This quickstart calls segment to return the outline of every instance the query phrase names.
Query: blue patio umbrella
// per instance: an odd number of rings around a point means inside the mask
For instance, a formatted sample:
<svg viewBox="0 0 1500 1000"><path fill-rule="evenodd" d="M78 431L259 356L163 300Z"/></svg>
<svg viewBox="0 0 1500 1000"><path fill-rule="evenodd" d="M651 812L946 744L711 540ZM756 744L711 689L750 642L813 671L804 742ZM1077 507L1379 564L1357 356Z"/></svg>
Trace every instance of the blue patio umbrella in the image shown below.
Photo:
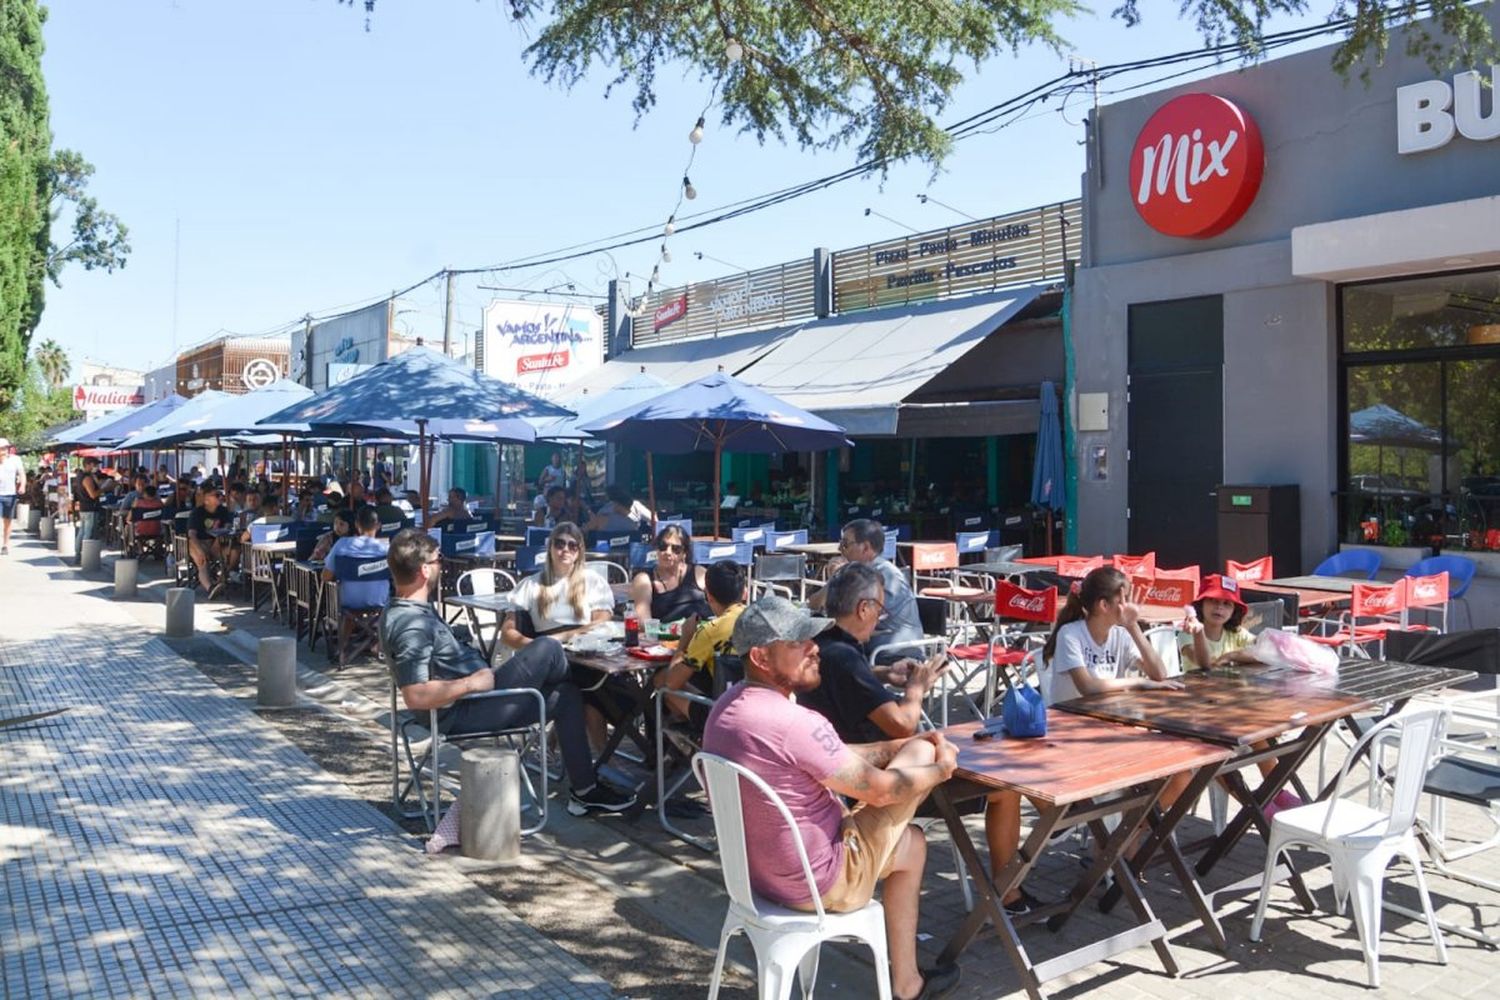
<svg viewBox="0 0 1500 1000"><path fill-rule="evenodd" d="M403 352L331 388L262 419L261 425L301 422L321 426L378 426L383 422L411 422L416 424L421 465L421 501L424 511L429 493L430 457L428 439L435 421L503 423L511 418L571 416L573 412L508 383L495 379L431 350L418 347Z"/></svg>
<svg viewBox="0 0 1500 1000"><path fill-rule="evenodd" d="M594 436L583 429L586 425L632 406L660 396L674 387L670 383L644 372L638 372L605 391L590 395L580 395L570 401L577 413L574 417L532 421L537 431L537 439L548 441L580 441Z"/></svg>
<svg viewBox="0 0 1500 1000"><path fill-rule="evenodd" d="M1378 403L1349 414L1350 443L1386 447L1412 447L1430 450L1440 449L1443 443L1441 431L1422 422L1384 403Z"/></svg>
<svg viewBox="0 0 1500 1000"><path fill-rule="evenodd" d="M123 413L112 413L65 430L56 436L54 443L60 447L69 449L110 446L119 442L128 434L162 419L187 402L186 398L175 393Z"/></svg>
<svg viewBox="0 0 1500 1000"><path fill-rule="evenodd" d="M1040 388L1040 408L1038 434L1035 448L1031 502L1047 510L1047 553L1052 554L1053 515L1066 507L1063 451L1061 423L1055 386L1051 381L1042 381Z"/></svg>
<svg viewBox="0 0 1500 1000"><path fill-rule="evenodd" d="M821 450L849 445L844 429L722 372L716 372L582 426L584 431L596 437L653 452L674 453L712 451L714 455L714 534L718 534L723 452L768 453Z"/></svg>
<svg viewBox="0 0 1500 1000"><path fill-rule="evenodd" d="M215 390L206 390L185 401L170 412L163 415L149 424L136 427L121 437L117 443L122 447L133 449L152 446L153 442L171 439L186 426L209 414L228 400L228 394ZM191 440L202 435L189 434L176 440Z"/></svg>
<svg viewBox="0 0 1500 1000"><path fill-rule="evenodd" d="M261 419L311 395L311 390L291 380L281 379L253 392L240 395L221 394L216 405L201 408L187 417L164 422L146 430L131 440L132 447L165 447L198 440L229 437L244 434L300 435L309 432L307 423L288 423L268 426L258 423Z"/></svg>

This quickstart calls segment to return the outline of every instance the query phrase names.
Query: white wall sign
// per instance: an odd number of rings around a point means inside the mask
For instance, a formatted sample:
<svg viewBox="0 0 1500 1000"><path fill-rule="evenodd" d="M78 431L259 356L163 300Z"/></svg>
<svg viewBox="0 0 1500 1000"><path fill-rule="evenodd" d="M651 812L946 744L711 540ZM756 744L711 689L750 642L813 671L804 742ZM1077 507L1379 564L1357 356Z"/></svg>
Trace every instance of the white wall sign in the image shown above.
<svg viewBox="0 0 1500 1000"><path fill-rule="evenodd" d="M1443 80L1430 80L1397 88L1396 97L1398 154L1404 155L1434 150L1447 145L1457 134L1474 141L1487 141L1500 137L1500 104L1496 100L1500 93L1500 65L1491 66L1491 79L1487 85L1478 72L1469 71L1456 74L1451 85ZM1489 104L1489 114L1484 113L1483 104Z"/></svg>
<svg viewBox="0 0 1500 1000"><path fill-rule="evenodd" d="M265 358L256 358L246 362L242 370L241 379L247 390L254 391L265 387L277 381L281 377L280 369L276 362Z"/></svg>
<svg viewBox="0 0 1500 1000"><path fill-rule="evenodd" d="M603 357L602 320L589 305L496 300L485 311L485 369L487 374L537 393L548 393L598 367Z"/></svg>

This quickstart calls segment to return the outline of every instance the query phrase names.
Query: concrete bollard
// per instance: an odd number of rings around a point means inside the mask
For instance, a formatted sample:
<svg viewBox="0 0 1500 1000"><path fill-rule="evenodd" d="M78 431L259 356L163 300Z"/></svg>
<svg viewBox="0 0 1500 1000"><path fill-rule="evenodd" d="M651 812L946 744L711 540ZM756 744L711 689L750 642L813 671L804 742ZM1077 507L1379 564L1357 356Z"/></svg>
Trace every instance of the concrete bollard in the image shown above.
<svg viewBox="0 0 1500 1000"><path fill-rule="evenodd" d="M114 598L118 600L123 599L132 599L137 596L138 574L138 560L133 558L120 558L114 562Z"/></svg>
<svg viewBox="0 0 1500 1000"><path fill-rule="evenodd" d="M54 529L57 551L60 558L67 560L75 559L77 555L76 536L77 526L70 521L63 521L55 525Z"/></svg>
<svg viewBox="0 0 1500 1000"><path fill-rule="evenodd" d="M166 609L165 632L166 636L179 638L192 636L194 632L195 593L192 589L173 587L166 590Z"/></svg>
<svg viewBox="0 0 1500 1000"><path fill-rule="evenodd" d="M515 750L487 747L464 750L460 764L461 806L459 821L461 850L467 858L495 861L510 861L519 857L521 820L520 805L520 757Z"/></svg>
<svg viewBox="0 0 1500 1000"><path fill-rule="evenodd" d="M295 706L297 694L296 677L296 641L291 636L262 637L257 644L257 704L262 707L275 708L290 708Z"/></svg>
<svg viewBox="0 0 1500 1000"><path fill-rule="evenodd" d="M81 569L86 572L97 572L101 570L102 564L103 541L98 539L84 539L81 544Z"/></svg>
<svg viewBox="0 0 1500 1000"><path fill-rule="evenodd" d="M53 517L49 516L43 516L39 519L38 528L39 538L44 541L51 541L55 536L55 522Z"/></svg>
<svg viewBox="0 0 1500 1000"><path fill-rule="evenodd" d="M38 533L40 529L40 525L42 518L42 511L37 508L31 508L28 513L28 517L25 522L26 530L32 533Z"/></svg>

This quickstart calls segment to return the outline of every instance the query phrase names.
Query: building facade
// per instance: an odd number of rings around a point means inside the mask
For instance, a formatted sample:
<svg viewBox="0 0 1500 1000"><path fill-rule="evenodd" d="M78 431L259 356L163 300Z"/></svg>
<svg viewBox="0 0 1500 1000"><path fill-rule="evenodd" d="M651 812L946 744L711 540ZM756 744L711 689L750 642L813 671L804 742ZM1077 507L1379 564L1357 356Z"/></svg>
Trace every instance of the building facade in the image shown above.
<svg viewBox="0 0 1500 1000"><path fill-rule="evenodd" d="M1277 566L1278 573L1307 569L1343 544L1386 545L1395 564L1425 548L1500 549L1500 321L1500 110L1477 73L1434 73L1422 59L1405 56L1397 40L1383 65L1345 81L1330 68L1330 46L1104 107L1096 117L1084 190L1084 265L1076 275L1072 328L1078 551L1158 551L1164 563L1218 563L1219 484L1292 484L1299 490L1301 566Z"/></svg>

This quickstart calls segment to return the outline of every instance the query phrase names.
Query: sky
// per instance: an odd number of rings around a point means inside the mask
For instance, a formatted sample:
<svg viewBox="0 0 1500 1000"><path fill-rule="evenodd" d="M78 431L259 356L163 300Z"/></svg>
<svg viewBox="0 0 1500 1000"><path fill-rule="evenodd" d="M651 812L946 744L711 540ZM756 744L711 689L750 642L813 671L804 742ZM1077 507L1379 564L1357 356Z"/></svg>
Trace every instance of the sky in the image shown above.
<svg viewBox="0 0 1500 1000"><path fill-rule="evenodd" d="M53 0L44 35L55 148L76 148L98 168L89 191L129 226L133 251L126 268L111 275L71 268L49 295L36 340L54 338L74 357L145 370L164 364L180 349L224 334L257 335L279 331L306 314L322 315L373 301L446 268L482 267L665 221L677 199L692 126L711 86L676 66L658 73L658 105L637 122L627 86L604 98L608 74L597 72L569 92L529 74L522 53L528 40L501 0L380 0L367 33L363 9L325 0ZM819 245L836 250L962 222L1078 197L1083 169L1083 121L1093 96L1083 90L998 131L963 141L936 174L929 163L908 163L715 228L673 236L661 283L674 285L809 256ZM857 161L853 149L809 151L725 130L712 110L690 175L700 195L690 208L711 208L841 170ZM486 273L457 283L455 329L473 329L491 297L517 297L480 286L542 288L572 282L577 292L602 294L610 277L628 274L638 294L660 251L656 242L550 268ZM1168 3L1145 5L1146 22L1132 29L1107 16L1109 3L1061 27L1078 57L1104 64L1196 48L1202 41ZM1068 56L1037 46L973 67L941 121L958 120L1068 71ZM397 325L415 334L440 331L444 291L436 282L403 297ZM1306 22L1272 22L1269 31Z"/></svg>

